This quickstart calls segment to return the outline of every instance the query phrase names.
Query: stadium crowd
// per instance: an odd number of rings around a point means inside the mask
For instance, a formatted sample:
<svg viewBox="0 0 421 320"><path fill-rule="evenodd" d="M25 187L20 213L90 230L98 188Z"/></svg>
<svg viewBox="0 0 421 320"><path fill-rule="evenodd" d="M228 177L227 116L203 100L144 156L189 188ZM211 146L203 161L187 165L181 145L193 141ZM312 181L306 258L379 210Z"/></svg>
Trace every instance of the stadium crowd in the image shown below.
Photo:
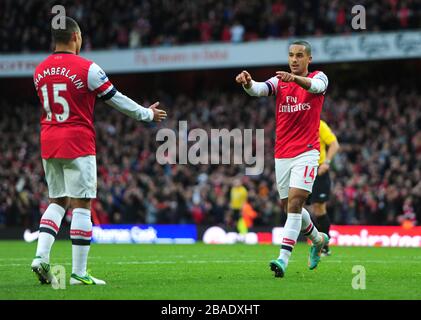
<svg viewBox="0 0 421 320"><path fill-rule="evenodd" d="M115 48L135 48L153 46L167 46L194 43L219 42L240 42L261 39L282 38L296 36L351 33L352 7L357 4L365 6L366 12L366 31L382 31L417 28L421 28L421 2L414 0L361 0L357 1L331 0L264 0L132 0L100 0L92 1L70 0L56 1L34 0L1 0L0 5L0 52L48 51L50 47L50 32L51 8L56 4L64 5L68 16L75 18L80 24L84 38L84 50Z"/></svg>
<svg viewBox="0 0 421 320"><path fill-rule="evenodd" d="M275 184L273 152L274 116L275 103L273 98L250 98L240 90L225 94L218 92L192 98L182 95L175 96L160 94L159 99L168 111L169 118L159 125L138 123L100 102L96 106L97 155L98 169L98 196L94 204L94 222L99 223L164 223L231 224L230 193L233 185L246 187L248 202L257 214L253 225L279 225L283 220ZM421 221L421 114L413 110L421 110L421 96L415 87L404 89L397 87L376 86L364 87L364 95L359 94L360 90L350 88L339 91L333 88L326 97L323 116L338 137L342 148L334 160L331 170L333 192L329 206L332 224L362 224L393 225ZM0 99L0 134L0 225L37 227L41 213L45 210L48 196L39 152L39 121L40 107L35 104L15 104ZM265 171L259 176L245 176L243 165L160 165L156 160L156 150L163 142L156 142L156 132L161 128L179 129L179 120L187 120L189 129L202 128L209 132L210 128L265 128ZM140 100L147 106L148 100Z"/></svg>

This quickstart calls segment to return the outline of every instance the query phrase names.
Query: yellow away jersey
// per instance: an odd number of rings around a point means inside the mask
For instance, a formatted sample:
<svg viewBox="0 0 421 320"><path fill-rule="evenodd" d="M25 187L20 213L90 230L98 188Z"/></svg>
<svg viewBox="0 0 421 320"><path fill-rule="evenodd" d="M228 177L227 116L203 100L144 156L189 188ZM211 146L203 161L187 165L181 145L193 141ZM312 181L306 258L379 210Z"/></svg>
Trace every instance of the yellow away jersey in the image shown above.
<svg viewBox="0 0 421 320"><path fill-rule="evenodd" d="M320 140L320 154L319 165L323 163L325 161L326 157L326 146L330 145L333 142L337 140L336 136L333 133L328 125L322 120L320 120L319 134Z"/></svg>
<svg viewBox="0 0 421 320"><path fill-rule="evenodd" d="M247 189L243 186L239 186L237 187L233 187L231 190L231 197L230 206L232 209L236 209L238 210L242 209L242 208L244 204L247 200L247 196L248 194Z"/></svg>

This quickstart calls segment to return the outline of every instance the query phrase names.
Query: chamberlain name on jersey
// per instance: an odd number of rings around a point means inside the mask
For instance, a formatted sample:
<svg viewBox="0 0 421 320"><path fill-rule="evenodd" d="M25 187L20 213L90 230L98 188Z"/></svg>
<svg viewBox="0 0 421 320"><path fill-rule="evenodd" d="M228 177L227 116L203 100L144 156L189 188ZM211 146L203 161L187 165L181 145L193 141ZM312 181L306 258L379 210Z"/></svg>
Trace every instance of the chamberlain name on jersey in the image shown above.
<svg viewBox="0 0 421 320"><path fill-rule="evenodd" d="M34 74L34 84L42 105L41 124L41 157L45 159L54 158L74 159L78 157L96 154L95 139L95 132L93 120L94 105L97 97L109 99L114 95L116 91L103 70L93 62L72 53L56 52L48 57L36 67Z"/></svg>
<svg viewBox="0 0 421 320"><path fill-rule="evenodd" d="M324 100L324 95L328 85L328 78L322 71L313 71L306 76L311 79L311 87L307 90L293 82L284 82L275 77L271 78L265 82L257 82L253 81L251 88L244 90L249 94L255 96L276 96L276 127L275 158L291 158L308 151L315 149L320 151L319 130L320 116Z"/></svg>
<svg viewBox="0 0 421 320"><path fill-rule="evenodd" d="M77 89L82 89L85 85L80 78L77 78L77 74L75 74L69 69L64 68L66 67L53 67L48 69L43 70L43 71L42 75L41 73L35 74L34 79L34 83L37 90L38 88L38 84L40 80L47 76L61 75L66 77L73 82Z"/></svg>

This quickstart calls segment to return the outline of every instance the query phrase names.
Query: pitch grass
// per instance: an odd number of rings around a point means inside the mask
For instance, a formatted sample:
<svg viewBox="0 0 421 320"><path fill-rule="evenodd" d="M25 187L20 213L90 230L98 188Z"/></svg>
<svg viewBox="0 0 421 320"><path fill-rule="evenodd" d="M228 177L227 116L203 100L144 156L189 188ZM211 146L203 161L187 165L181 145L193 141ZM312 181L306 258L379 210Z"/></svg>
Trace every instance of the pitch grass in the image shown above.
<svg viewBox="0 0 421 320"><path fill-rule="evenodd" d="M284 300L305 299L421 299L421 249L409 248L386 248L334 247L332 256L324 258L316 271L310 271L307 267L308 244L301 243L296 246L285 277L281 279L274 277L268 266L269 261L278 255L278 247L270 245L207 245L199 243L192 245L92 245L90 255L89 268L94 276L107 281L108 286L69 286L68 282L71 272L71 245L69 241L57 241L53 248L51 265L64 265L66 272L66 289L57 291L50 286L40 285L30 270L30 264L35 252L36 244L17 241L0 241L0 299L155 299L159 300L174 299L212 300L251 299L280 299ZM353 273L352 268L357 265L363 266L366 271L366 290L356 290L352 288Z"/></svg>

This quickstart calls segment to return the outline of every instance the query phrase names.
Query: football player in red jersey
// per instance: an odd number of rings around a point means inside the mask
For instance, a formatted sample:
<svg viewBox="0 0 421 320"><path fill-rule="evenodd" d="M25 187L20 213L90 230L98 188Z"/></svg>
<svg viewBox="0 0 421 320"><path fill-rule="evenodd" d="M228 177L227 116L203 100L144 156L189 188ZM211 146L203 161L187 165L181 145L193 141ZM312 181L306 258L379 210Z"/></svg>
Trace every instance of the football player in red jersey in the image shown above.
<svg viewBox="0 0 421 320"><path fill-rule="evenodd" d="M312 222L308 211L303 207L309 194L311 193L314 180L317 175L318 162L320 153L319 132L320 115L328 82L327 76L321 71L308 72L308 67L312 60L310 43L303 41L295 41L289 47L289 54L288 61L291 72L277 71L275 76L264 82L255 82L247 71L242 71L236 78L236 82L242 85L245 91L252 96L276 96L276 125L275 162L276 184L283 207L287 215L280 252L278 259L270 261L270 267L277 277L283 277L291 254L300 232L310 239L313 244L310 249L309 266L311 270L316 268L319 262L322 248L330 240L327 235L318 231Z"/></svg>
<svg viewBox="0 0 421 320"><path fill-rule="evenodd" d="M105 284L105 281L97 279L87 273L87 263L92 233L91 210L91 199L96 198L97 179L95 139L95 132L93 120L94 106L97 98L104 100L108 105L136 120L148 122L153 121L160 122L166 118L166 111L158 109L159 101L146 109L115 89L103 70L95 63L79 56L82 43L82 34L76 21L66 16L64 29L52 29L52 35L55 45L55 51L37 66L34 73L34 84L43 108L41 119L41 156L49 193L50 203L40 220L39 236L36 254L31 266L41 283L54 283L56 280L50 269L49 258L51 249L66 210L69 206L73 207L70 235L72 243L72 270L70 285L85 284Z"/></svg>

